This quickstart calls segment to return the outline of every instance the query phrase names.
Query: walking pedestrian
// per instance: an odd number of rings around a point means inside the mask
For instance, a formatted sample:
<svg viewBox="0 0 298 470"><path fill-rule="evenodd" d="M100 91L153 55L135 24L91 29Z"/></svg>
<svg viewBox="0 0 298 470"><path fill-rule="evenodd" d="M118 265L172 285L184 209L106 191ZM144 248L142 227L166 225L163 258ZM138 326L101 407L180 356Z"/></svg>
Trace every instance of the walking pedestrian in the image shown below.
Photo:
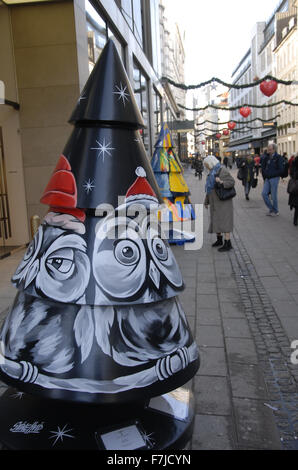
<svg viewBox="0 0 298 470"><path fill-rule="evenodd" d="M214 188L216 183L222 184L225 189L233 188L235 184L235 180L226 168L219 163L216 157L209 155L203 162L205 167L209 173L207 177L205 190L206 194L204 204L206 209L210 208L210 223L208 233L217 233L217 241L211 245L214 247L221 247L217 250L221 252L232 250L230 235L233 230L233 199L223 200L219 199Z"/></svg>
<svg viewBox="0 0 298 470"><path fill-rule="evenodd" d="M264 154L261 160L262 175L264 179L264 185L262 195L264 201L269 210L267 214L269 216L279 216L278 205L278 187L281 175L282 175L284 167L283 166L283 160L282 156L277 153L277 146L274 142L268 145L267 154Z"/></svg>
<svg viewBox="0 0 298 470"><path fill-rule="evenodd" d="M255 165L253 157L250 155L246 155L242 160L241 166L243 174L242 184L244 187L245 194L246 200L249 200L249 195L252 185L252 183L254 179L254 173Z"/></svg>
<svg viewBox="0 0 298 470"><path fill-rule="evenodd" d="M293 223L296 227L297 226L298 220L298 154L297 152L296 156L292 162L290 172L290 176L291 178L288 184L289 199L288 203L290 207L290 210L294 209L294 214Z"/></svg>
<svg viewBox="0 0 298 470"><path fill-rule="evenodd" d="M195 169L196 171L195 176L198 176L200 181L202 179L203 167L203 163L201 158L197 158L195 162Z"/></svg>
<svg viewBox="0 0 298 470"><path fill-rule="evenodd" d="M223 160L223 163L227 169L228 163L228 158L226 155Z"/></svg>
<svg viewBox="0 0 298 470"><path fill-rule="evenodd" d="M254 157L254 158L255 169L256 177L258 177L260 165L260 160L261 160L259 155L257 153Z"/></svg>

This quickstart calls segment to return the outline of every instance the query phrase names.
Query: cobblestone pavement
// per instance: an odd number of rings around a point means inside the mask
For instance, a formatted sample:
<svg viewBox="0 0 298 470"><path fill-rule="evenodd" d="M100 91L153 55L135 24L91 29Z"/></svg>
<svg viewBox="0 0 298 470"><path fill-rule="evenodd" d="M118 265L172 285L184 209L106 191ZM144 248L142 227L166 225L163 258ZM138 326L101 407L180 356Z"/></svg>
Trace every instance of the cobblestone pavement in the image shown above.
<svg viewBox="0 0 298 470"><path fill-rule="evenodd" d="M292 225L292 216L287 205L286 183L280 183L280 218L265 217L266 209L261 197L262 183L259 179L259 185L251 194L250 201L245 200L242 186L237 180L237 196L234 200L235 228L232 240L233 250L228 253L220 253L210 246L215 237L207 233L209 212L204 209L204 241L201 250L194 251L181 246L174 246L173 250L182 272L186 286L185 291L179 296L200 349L201 366L193 381L196 404L195 423L191 449L229 450L238 449L297 449L298 423L298 366L291 363L291 342L298 338L298 229ZM15 289L9 285L9 280L23 252L18 252L0 262L0 324L15 295ZM194 177L191 170L185 170L185 176L191 189L193 203L203 203L205 176L201 182ZM0 395L5 389L5 385L0 383ZM236 178L236 168L231 172Z"/></svg>

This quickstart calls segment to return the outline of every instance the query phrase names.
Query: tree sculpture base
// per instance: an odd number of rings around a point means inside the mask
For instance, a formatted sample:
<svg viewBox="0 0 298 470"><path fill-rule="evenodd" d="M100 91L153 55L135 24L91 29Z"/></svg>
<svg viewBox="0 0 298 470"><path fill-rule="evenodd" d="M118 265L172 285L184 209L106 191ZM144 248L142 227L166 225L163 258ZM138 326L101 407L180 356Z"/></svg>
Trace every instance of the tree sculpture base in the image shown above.
<svg viewBox="0 0 298 470"><path fill-rule="evenodd" d="M191 438L194 418L194 401L189 382L188 384L162 396L152 398L147 403L139 403L135 402L118 405L104 405L98 406L41 399L10 388L0 397L0 440L8 449L29 450L101 450L184 449Z"/></svg>

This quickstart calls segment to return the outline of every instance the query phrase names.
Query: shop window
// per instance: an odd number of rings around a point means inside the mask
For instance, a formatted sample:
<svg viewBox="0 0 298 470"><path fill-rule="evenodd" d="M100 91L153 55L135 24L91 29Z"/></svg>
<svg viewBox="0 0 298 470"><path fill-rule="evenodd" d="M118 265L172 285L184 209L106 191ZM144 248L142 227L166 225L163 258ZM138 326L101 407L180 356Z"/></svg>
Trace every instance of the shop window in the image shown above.
<svg viewBox="0 0 298 470"><path fill-rule="evenodd" d="M154 89L154 128L155 132L154 141L156 141L160 132L161 128L161 97L158 92Z"/></svg>
<svg viewBox="0 0 298 470"><path fill-rule="evenodd" d="M150 121L149 111L148 88L148 84L147 79L145 75L137 63L134 61L133 75L134 83L134 89L135 97L143 118L146 127L141 132L142 137L145 148L150 155L151 149Z"/></svg>
<svg viewBox="0 0 298 470"><path fill-rule="evenodd" d="M125 64L125 56L124 47L117 34L109 27L108 23L104 17L100 15L88 0L86 0L85 4L87 21L87 28L88 32L87 35L88 47L89 69L90 74L103 49L105 45L109 38L112 38L116 46L120 56Z"/></svg>
<svg viewBox="0 0 298 470"><path fill-rule="evenodd" d="M118 0L117 3L121 11L123 16L131 29L139 44L143 47L143 31L142 8L142 4L141 0Z"/></svg>

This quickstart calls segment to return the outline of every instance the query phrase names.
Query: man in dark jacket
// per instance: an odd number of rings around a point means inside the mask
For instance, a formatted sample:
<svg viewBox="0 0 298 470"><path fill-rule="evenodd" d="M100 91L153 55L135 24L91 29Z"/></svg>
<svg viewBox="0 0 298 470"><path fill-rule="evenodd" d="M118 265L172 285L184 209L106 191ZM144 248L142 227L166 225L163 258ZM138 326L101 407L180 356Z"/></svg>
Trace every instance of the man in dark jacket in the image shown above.
<svg viewBox="0 0 298 470"><path fill-rule="evenodd" d="M277 201L278 186L281 174L283 173L283 160L281 156L277 152L277 145L273 143L268 145L267 154L262 155L261 164L262 173L264 180L264 185L262 195L264 201L269 210L267 215L271 216L275 216L279 215L278 208L278 199Z"/></svg>

